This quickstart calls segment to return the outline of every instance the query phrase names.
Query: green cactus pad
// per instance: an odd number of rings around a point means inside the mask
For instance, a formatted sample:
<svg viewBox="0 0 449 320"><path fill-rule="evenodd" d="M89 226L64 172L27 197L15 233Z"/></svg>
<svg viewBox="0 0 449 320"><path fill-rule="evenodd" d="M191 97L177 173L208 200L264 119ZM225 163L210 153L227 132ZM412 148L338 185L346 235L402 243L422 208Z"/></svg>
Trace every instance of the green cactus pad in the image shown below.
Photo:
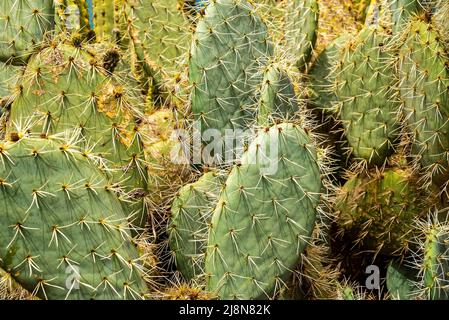
<svg viewBox="0 0 449 320"><path fill-rule="evenodd" d="M172 205L172 212L168 227L170 248L174 252L177 268L183 275L188 280L204 274L204 256L206 251L208 234L212 213L218 198L224 178L218 173L213 171L204 174L197 182L185 185L179 192Z"/></svg>
<svg viewBox="0 0 449 320"><path fill-rule="evenodd" d="M421 268L423 275L422 283L424 287L425 297L431 300L449 300L449 259L448 255L449 239L449 226L447 222L435 222L429 226L425 232L425 241L423 246L424 256Z"/></svg>
<svg viewBox="0 0 449 320"><path fill-rule="evenodd" d="M407 122L407 130L411 136L412 147L411 152L422 169L428 180L440 185L446 183L449 177L448 153L449 149L449 90L449 80L448 55L439 39L439 35L432 24L427 23L418 19L413 19L406 31L407 37L401 49L399 68L401 97L404 103L404 116Z"/></svg>
<svg viewBox="0 0 449 320"><path fill-rule="evenodd" d="M388 8L391 13L392 27L393 34L397 34L397 33L401 32L406 25L410 18L419 13L423 10L423 8L419 0L388 0L389 8Z"/></svg>
<svg viewBox="0 0 449 320"><path fill-rule="evenodd" d="M373 27L365 27L353 42L349 44L343 52L339 66L336 70L335 92L338 99L339 117L342 123L350 152L356 159L365 161L372 165L382 165L386 159L393 151L393 147L398 137L399 132L399 113L400 105L397 92L392 84L392 80L395 76L395 70L393 65L389 63L391 56L385 48L389 36L384 30Z"/></svg>
<svg viewBox="0 0 449 320"><path fill-rule="evenodd" d="M388 255L400 255L411 246L410 242L416 236L412 227L416 220L426 214L431 202L423 191L419 190L419 185L407 170L397 168L378 173L373 171L369 175L362 173L351 178L337 194L335 209L339 212L339 218L337 222L344 232L352 240L354 245L363 249Z"/></svg>
<svg viewBox="0 0 449 320"><path fill-rule="evenodd" d="M285 121L292 118L298 110L298 103L293 84L288 74L275 64L271 63L264 69L263 81L260 86L258 113L258 124L263 125L269 125L273 119L283 120Z"/></svg>
<svg viewBox="0 0 449 320"><path fill-rule="evenodd" d="M312 90L311 104L317 108L331 112L337 99L335 93L332 89L335 80L336 74L331 71L335 68L340 55L340 51L345 44L349 42L350 38L348 35L343 35L332 42L320 53L311 69L309 73L310 79L310 86Z"/></svg>
<svg viewBox="0 0 449 320"><path fill-rule="evenodd" d="M72 145L44 139L24 138L15 143L3 143L0 148L0 223L0 266L13 276L15 280L32 293L43 299L141 299L146 292L146 286L142 277L142 269L136 249L132 243L126 214L122 211L120 203L103 173Z"/></svg>
<svg viewBox="0 0 449 320"><path fill-rule="evenodd" d="M392 262L388 267L387 271L386 282L387 288L390 295L393 300L414 300L417 296L417 291L416 282L417 276L414 269L406 266L402 266L396 262Z"/></svg>
<svg viewBox="0 0 449 320"><path fill-rule="evenodd" d="M132 4L129 16L131 25L136 29L138 37L148 58L155 64L158 71L165 73L179 73L180 69L177 69L188 51L191 32L191 28L189 22L182 12L178 0L131 0L129 4Z"/></svg>
<svg viewBox="0 0 449 320"><path fill-rule="evenodd" d="M315 224L317 208L320 202L322 185L316 150L306 132L294 124L284 123L262 131L251 144L248 151L242 157L241 164L233 168L226 181L213 215L210 229L206 259L206 273L208 277L208 290L217 294L222 299L266 299L274 296L285 284L298 262L300 255L306 247Z"/></svg>
<svg viewBox="0 0 449 320"><path fill-rule="evenodd" d="M2 30L0 34L0 61L5 62L12 62L15 64L22 64L28 59L34 48L41 43L46 33L53 30L54 26L53 5L54 0L2 0L0 3L0 30Z"/></svg>
<svg viewBox="0 0 449 320"><path fill-rule="evenodd" d="M286 4L285 27L285 42L289 52L297 60L296 65L301 69L310 61L317 38L319 13L318 2L315 0L291 0Z"/></svg>
<svg viewBox="0 0 449 320"><path fill-rule="evenodd" d="M142 190L146 189L146 171L137 131L133 130L134 118L133 99L127 95L127 91L115 82L114 78L103 69L100 62L85 49L62 43L43 49L31 58L19 84L21 89L11 107L10 118L7 128L7 135L12 136L18 133L29 132L40 135L65 134L88 152L94 152L100 155L100 166L107 172L111 171L114 180L126 189L132 198L141 198ZM135 217L143 223L143 213ZM136 212L142 210L135 208ZM135 205L140 208L140 204Z"/></svg>
<svg viewBox="0 0 449 320"><path fill-rule="evenodd" d="M225 129L245 129L254 122L256 109L255 92L256 87L262 82L262 74L259 69L272 54L272 48L268 42L268 35L266 27L251 5L245 0L217 0L209 4L206 8L204 17L198 21L191 49L190 70L190 81L193 87L192 98L192 109L195 119L201 123L201 133L211 128L223 133Z"/></svg>

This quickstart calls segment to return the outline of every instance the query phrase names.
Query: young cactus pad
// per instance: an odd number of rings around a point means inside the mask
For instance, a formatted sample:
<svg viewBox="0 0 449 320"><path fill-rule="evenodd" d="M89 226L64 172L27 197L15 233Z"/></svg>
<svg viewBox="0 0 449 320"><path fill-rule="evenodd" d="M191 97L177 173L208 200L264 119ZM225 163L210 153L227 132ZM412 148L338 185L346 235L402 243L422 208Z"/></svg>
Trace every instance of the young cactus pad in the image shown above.
<svg viewBox="0 0 449 320"><path fill-rule="evenodd" d="M283 123L260 132L242 158L241 163L233 168L221 193L213 215L210 229L206 259L207 289L223 299L264 299L272 297L284 286L299 260L299 256L305 249L315 224L317 210L321 197L322 184L316 149L307 133L295 124Z"/></svg>
<svg viewBox="0 0 449 320"><path fill-rule="evenodd" d="M218 172L211 171L203 175L199 180L194 183L188 184L181 188L178 195L173 202L171 219L168 226L169 238L169 244L171 249L175 255L177 269L189 280L204 274L204 257L206 250L209 227L215 205L224 179Z"/></svg>
<svg viewBox="0 0 449 320"><path fill-rule="evenodd" d="M418 267L423 276L422 283L423 291L426 298L432 300L449 300L449 258L448 254L449 242L449 225L447 221L438 221L438 219L434 217L432 222L428 224L424 230L425 240L422 245L424 259Z"/></svg>
<svg viewBox="0 0 449 320"><path fill-rule="evenodd" d="M293 84L287 73L274 63L271 63L263 69L263 79L259 89L260 93L258 111L258 124L267 126L271 123L273 119L284 120L291 119L298 110L298 103Z"/></svg>
<svg viewBox="0 0 449 320"><path fill-rule="evenodd" d="M298 68L302 69L310 60L312 56L314 47L317 39L317 35L319 14L318 4L316 0L290 0L286 6L285 25L285 40L288 50L292 56L296 59Z"/></svg>
<svg viewBox="0 0 449 320"><path fill-rule="evenodd" d="M265 25L249 3L245 0L218 0L211 3L206 7L204 17L198 21L191 49L190 70L190 81L193 87L192 98L192 109L195 119L201 123L201 133L209 129L215 129L223 134L225 129L245 129L254 122L256 109L255 92L257 87L262 81L262 74L259 69L272 54L272 48L268 41L268 34Z"/></svg>
<svg viewBox="0 0 449 320"><path fill-rule="evenodd" d="M356 39L348 45L343 52L339 67L335 70L336 74L335 89L338 100L337 105L339 109L339 117L343 125L349 149L356 159L365 161L372 165L382 165L386 159L393 151L393 146L398 137L400 104L396 101L398 94L391 83L395 76L395 70L393 65L389 63L390 55L385 48L389 36L383 29L372 27L367 27L361 31Z"/></svg>
<svg viewBox="0 0 449 320"><path fill-rule="evenodd" d="M427 181L431 181L438 185L443 185L449 178L448 161L449 153L449 79L448 54L440 40L439 34L433 25L416 18L411 21L406 31L406 39L401 49L399 68L401 97L404 103L404 116L407 122L407 130L410 134L412 146L411 153L427 178Z"/></svg>
<svg viewBox="0 0 449 320"><path fill-rule="evenodd" d="M403 266L396 262L392 262L388 267L387 271L386 282L387 288L390 295L392 299L397 300L411 300L417 298L417 289L416 282L417 276L414 269L407 266Z"/></svg>
<svg viewBox="0 0 449 320"><path fill-rule="evenodd" d="M0 151L0 267L12 275L15 280L35 295L44 299L140 299L146 291L146 286L142 278L142 270L136 248L132 243L126 214L122 210L121 204L103 174L84 155L69 144L45 139L24 138L14 143L1 143Z"/></svg>

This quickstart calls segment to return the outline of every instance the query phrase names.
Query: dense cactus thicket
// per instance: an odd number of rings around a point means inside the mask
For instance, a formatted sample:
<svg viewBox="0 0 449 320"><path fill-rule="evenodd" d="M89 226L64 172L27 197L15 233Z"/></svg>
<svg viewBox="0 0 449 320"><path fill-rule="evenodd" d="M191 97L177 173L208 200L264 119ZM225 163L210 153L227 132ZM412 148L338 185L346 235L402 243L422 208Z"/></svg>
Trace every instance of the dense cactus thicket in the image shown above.
<svg viewBox="0 0 449 320"><path fill-rule="evenodd" d="M378 299L449 300L449 27L449 3L445 0L98 0L91 2L82 0L2 0L0 6L0 261L0 299L102 299L252 299L305 300L328 299L351 300ZM367 284L368 270L379 270L376 288Z"/></svg>

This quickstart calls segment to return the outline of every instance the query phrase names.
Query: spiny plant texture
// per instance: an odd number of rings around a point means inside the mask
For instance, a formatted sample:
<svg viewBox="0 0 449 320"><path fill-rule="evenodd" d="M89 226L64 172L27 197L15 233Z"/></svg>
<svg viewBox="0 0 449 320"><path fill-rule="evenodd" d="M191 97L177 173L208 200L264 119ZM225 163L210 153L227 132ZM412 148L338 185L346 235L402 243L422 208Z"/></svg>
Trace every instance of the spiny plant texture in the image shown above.
<svg viewBox="0 0 449 320"><path fill-rule="evenodd" d="M168 0L163 1L159 0L131 0L128 4L130 13L128 17L130 26L136 30L136 34L146 55L155 64L156 70L154 71L165 73L170 72L173 74L175 72L179 73L181 71L177 67L181 66L183 62L187 60L186 54L189 46L191 30L188 19L183 14L177 0Z"/></svg>
<svg viewBox="0 0 449 320"><path fill-rule="evenodd" d="M126 18L131 41L138 65L148 77L149 85L153 87L155 95L155 104L164 106L175 105L181 109L185 109L185 104L188 94L186 89L188 80L187 71L189 56L189 46L192 36L193 27L190 20L195 18L188 14L191 10L184 11L187 5L175 0L131 0L126 2Z"/></svg>
<svg viewBox="0 0 449 320"><path fill-rule="evenodd" d="M309 62L312 56L317 37L319 13L318 4L316 0L292 0L287 2L286 6L285 25L285 42L291 57L297 61L296 64L301 70Z"/></svg>
<svg viewBox="0 0 449 320"><path fill-rule="evenodd" d="M306 247L314 226L321 197L322 186L320 168L318 163L316 147L305 131L295 124L283 123L261 131L242 158L241 163L232 169L221 193L212 218L209 234L206 262L207 286L209 291L217 293L220 299L265 299L274 296L285 284L298 261L298 256ZM269 144L275 141L279 143L277 150ZM270 165L275 165L276 169L270 172Z"/></svg>
<svg viewBox="0 0 449 320"><path fill-rule="evenodd" d="M434 25L415 17L410 22L404 34L405 39L400 51L399 72L401 97L404 105L404 115L412 146L411 151L416 164L421 170L427 183L433 182L438 185L445 185L449 177L448 167L449 133L449 79L448 54L444 47L439 34Z"/></svg>
<svg viewBox="0 0 449 320"><path fill-rule="evenodd" d="M126 29L127 25L125 13L125 4L129 1L123 0L95 0L95 4L93 8L93 17L95 34L98 41L103 42L114 42L120 44L122 39L125 37Z"/></svg>
<svg viewBox="0 0 449 320"><path fill-rule="evenodd" d="M127 191L129 196L126 200L140 199L142 193L146 188L146 167L141 149L141 138L138 131L134 130L135 102L124 89L102 66L100 62L83 47L76 47L69 44L53 42L31 58L19 83L20 90L11 108L10 117L6 133L12 138L18 134L29 132L45 136L70 131L73 139L88 152L94 151L101 156L99 165L114 178L117 183ZM141 209L135 208L136 219L143 223L144 217Z"/></svg>
<svg viewBox="0 0 449 320"><path fill-rule="evenodd" d="M54 0L55 12L55 28L57 32L65 33L70 34L88 35L91 29L89 22L89 16L87 4L86 0Z"/></svg>
<svg viewBox="0 0 449 320"><path fill-rule="evenodd" d="M8 106L13 102L16 89L16 85L22 72L22 67L16 66L10 64L6 64L0 61L0 110L4 108ZM0 115L1 117L2 111L0 111Z"/></svg>
<svg viewBox="0 0 449 320"><path fill-rule="evenodd" d="M366 18L369 14L369 9L372 2L376 2L378 0L345 0L344 2L347 7L354 16L354 18L358 21L362 23L365 23Z"/></svg>
<svg viewBox="0 0 449 320"><path fill-rule="evenodd" d="M380 19L386 20L386 23L390 24L393 34L399 34L407 24L410 18L416 15L423 11L423 7L419 0L383 0L382 4L382 8L380 12Z"/></svg>
<svg viewBox="0 0 449 320"><path fill-rule="evenodd" d="M422 290L421 293L426 299L435 300L449 300L449 294L448 286L449 280L448 276L449 268L448 243L449 245L449 227L447 218L438 217L437 215L432 215L428 221L421 224L424 237L421 243L421 254L422 260L416 259L418 262L415 266L422 277L420 284Z"/></svg>
<svg viewBox="0 0 449 320"><path fill-rule="evenodd" d="M5 62L11 62L15 64L22 64L28 59L34 48L42 42L46 33L54 29L54 0L5 0L0 2L0 61Z"/></svg>
<svg viewBox="0 0 449 320"><path fill-rule="evenodd" d="M256 110L255 92L257 85L262 82L263 76L259 69L272 54L272 47L269 42L269 36L265 25L249 3L245 0L216 0L207 6L203 17L198 21L192 44L190 64L190 81L192 85L192 110L194 119L200 123L202 133L209 129L215 129L223 134L225 129L246 129L254 122Z"/></svg>
<svg viewBox="0 0 449 320"><path fill-rule="evenodd" d="M258 124L266 126L273 122L273 119L282 120L292 119L296 112L299 111L299 107L293 83L289 76L282 68L279 64L272 62L267 65L263 70L263 80L259 87L259 91L257 95L259 96L257 120Z"/></svg>
<svg viewBox="0 0 449 320"><path fill-rule="evenodd" d="M0 144L0 202L2 207L0 217L0 266L25 288L42 299L141 299L146 292L146 285L143 279L144 271L140 265L137 251L132 242L128 218L106 177L91 161L93 157L85 155L69 143L52 141L48 139L23 138L17 142Z"/></svg>
<svg viewBox="0 0 449 320"><path fill-rule="evenodd" d="M142 133L145 157L148 167L148 179L147 186L148 192L145 200L149 209L154 214L165 216L165 211L171 207L174 198L181 187L185 184L192 181L192 173L188 164L186 164L183 144L176 140L172 137L176 124L176 120L172 110L168 109L160 109L147 115L139 126L139 129ZM152 223L158 225L164 223L164 219L159 218Z"/></svg>
<svg viewBox="0 0 449 320"><path fill-rule="evenodd" d="M338 61L341 51L345 44L349 43L350 39L349 35L343 35L332 42L319 54L314 64L309 73L311 92L311 99L310 103L315 107L321 110L325 110L327 113L331 113L337 98L335 91L333 89L337 74L331 71L335 66L335 61Z"/></svg>
<svg viewBox="0 0 449 320"><path fill-rule="evenodd" d="M352 241L351 246L358 247L371 252L389 255L403 255L408 249L415 236L413 225L418 218L426 215L428 209L432 204L425 192L419 190L419 186L408 169L395 168L380 172L362 173L350 178L337 194L335 209L339 212L338 222L342 233Z"/></svg>
<svg viewBox="0 0 449 320"><path fill-rule="evenodd" d="M197 182L188 184L181 188L178 195L173 202L170 220L168 225L169 241L169 245L174 254L177 268L183 275L188 280L204 274L204 261L207 244L208 232L212 217L212 213L215 206L225 178L218 172L212 171L204 174Z"/></svg>
<svg viewBox="0 0 449 320"><path fill-rule="evenodd" d="M366 27L359 34L355 40L347 44L335 69L336 77L335 84L335 93L338 99L336 105L339 118L344 128L344 134L348 143L348 152L356 159L371 165L382 165L388 156L393 153L395 144L399 135L399 118L400 104L398 100L398 94L392 82L395 76L395 68L390 62L390 54L386 49L386 44L389 38L388 34L384 29L375 27Z"/></svg>
<svg viewBox="0 0 449 320"><path fill-rule="evenodd" d="M357 22L342 0L317 0L319 8L319 20L317 34L317 38L315 46L315 52L320 53L325 48L329 46L331 42L342 36L347 36L355 34L359 29L361 24Z"/></svg>
<svg viewBox="0 0 449 320"><path fill-rule="evenodd" d="M446 44L449 44L449 27L447 21L448 23L449 15L449 2L441 0L438 4L438 8L435 20L438 25L438 27L441 31L440 32L441 36L444 40Z"/></svg>

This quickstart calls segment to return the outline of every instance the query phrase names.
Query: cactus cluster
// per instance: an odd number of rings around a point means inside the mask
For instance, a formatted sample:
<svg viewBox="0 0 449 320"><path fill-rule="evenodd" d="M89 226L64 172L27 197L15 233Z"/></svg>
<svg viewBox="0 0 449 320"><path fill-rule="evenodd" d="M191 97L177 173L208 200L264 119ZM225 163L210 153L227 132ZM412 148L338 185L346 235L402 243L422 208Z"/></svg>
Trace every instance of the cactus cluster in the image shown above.
<svg viewBox="0 0 449 320"><path fill-rule="evenodd" d="M212 0L208 1L100 0L89 3L83 0L3 0L0 5L0 272L0 299L280 299L328 299L351 300L374 299L449 300L448 280L449 183L449 44L448 31L449 5L444 0L280 0ZM379 291L366 288L366 267L375 265L379 271Z"/></svg>

